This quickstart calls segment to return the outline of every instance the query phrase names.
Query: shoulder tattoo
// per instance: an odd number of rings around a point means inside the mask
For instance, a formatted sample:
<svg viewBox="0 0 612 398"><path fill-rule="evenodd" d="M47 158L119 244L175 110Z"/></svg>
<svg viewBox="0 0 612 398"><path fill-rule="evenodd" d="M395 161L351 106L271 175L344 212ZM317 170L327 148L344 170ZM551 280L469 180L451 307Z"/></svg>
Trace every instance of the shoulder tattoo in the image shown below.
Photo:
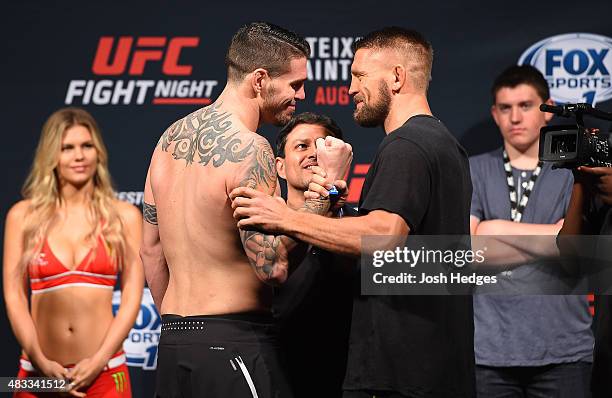
<svg viewBox="0 0 612 398"><path fill-rule="evenodd" d="M239 131L232 132L231 113L219 111L220 103L215 103L192 114L176 122L165 131L158 142L163 151L169 151L170 146L174 144L172 155L175 160L184 160L188 165L196 161L204 166L212 162L213 167L219 167L227 161L237 163L245 160L253 148L253 139L245 145L239 137Z"/></svg>

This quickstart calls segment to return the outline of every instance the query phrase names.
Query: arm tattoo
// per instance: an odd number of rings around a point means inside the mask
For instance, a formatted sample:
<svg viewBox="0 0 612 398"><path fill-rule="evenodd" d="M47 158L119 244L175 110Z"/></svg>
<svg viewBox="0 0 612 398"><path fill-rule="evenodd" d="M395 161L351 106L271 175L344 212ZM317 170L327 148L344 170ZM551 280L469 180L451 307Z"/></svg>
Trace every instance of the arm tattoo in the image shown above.
<svg viewBox="0 0 612 398"><path fill-rule="evenodd" d="M193 163L196 158L199 163L205 166L211 162L214 167L220 167L227 161L235 163L242 162L250 153L253 146L253 140L244 146L242 140L238 137L239 131L231 132L232 126L231 113L219 111L221 103L215 103L208 107L199 110L176 122L165 131L158 142L164 152L168 152L170 146L174 144L172 155L175 160L184 160L188 164Z"/></svg>
<svg viewBox="0 0 612 398"><path fill-rule="evenodd" d="M280 268L277 260L282 249L281 240L280 236L269 235L258 231L241 231L240 233L244 249L255 272L259 279L263 281L268 281L275 277ZM265 139L255 141L254 151L251 155L250 165L244 174L244 178L240 181L239 186L244 186L255 189L259 186L264 186L273 191L276 187L277 179L274 155L269 144ZM280 271L287 274L286 267Z"/></svg>
<svg viewBox="0 0 612 398"><path fill-rule="evenodd" d="M276 262L280 244L280 236L266 235L256 231L241 231L241 236L246 253L253 268L256 274L260 280L265 281L272 279L277 268ZM287 274L287 268L282 271Z"/></svg>
<svg viewBox="0 0 612 398"><path fill-rule="evenodd" d="M307 199L304 204L301 210L305 212L312 213L320 215L325 215L328 211L330 207L330 198L323 198L321 199Z"/></svg>
<svg viewBox="0 0 612 398"><path fill-rule="evenodd" d="M145 221L153 225L158 225L157 217L157 213L156 206L148 204L147 203L143 201L143 217Z"/></svg>
<svg viewBox="0 0 612 398"><path fill-rule="evenodd" d="M267 142L258 144L256 148L255 152L252 156L251 166L248 170L245 176L240 183L239 186L245 186L251 188L255 188L258 186L263 185L274 190L276 187L277 178L275 166L275 159L271 148Z"/></svg>

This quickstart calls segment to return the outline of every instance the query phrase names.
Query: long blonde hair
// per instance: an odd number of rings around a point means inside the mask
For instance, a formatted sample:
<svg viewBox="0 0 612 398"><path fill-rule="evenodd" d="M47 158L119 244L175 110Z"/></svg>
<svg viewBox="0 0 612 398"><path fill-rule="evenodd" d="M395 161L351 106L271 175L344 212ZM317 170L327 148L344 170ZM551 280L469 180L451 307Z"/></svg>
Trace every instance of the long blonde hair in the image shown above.
<svg viewBox="0 0 612 398"><path fill-rule="evenodd" d="M125 239L121 220L113 202L115 198L108 166L108 154L102 139L99 127L91 115L83 109L70 107L58 110L49 117L43 126L31 170L22 189L22 194L30 203L23 225L23 243L24 251L21 260L21 268L24 273L31 261L39 254L50 227L57 216L57 211L63 200L60 193L60 183L57 171L62 140L67 130L76 125L84 126L90 131L94 147L97 151L97 162L96 171L93 178L94 186L90 208L90 213L95 221L92 229L86 238L88 242L96 242L100 233L115 264L120 270L125 256Z"/></svg>

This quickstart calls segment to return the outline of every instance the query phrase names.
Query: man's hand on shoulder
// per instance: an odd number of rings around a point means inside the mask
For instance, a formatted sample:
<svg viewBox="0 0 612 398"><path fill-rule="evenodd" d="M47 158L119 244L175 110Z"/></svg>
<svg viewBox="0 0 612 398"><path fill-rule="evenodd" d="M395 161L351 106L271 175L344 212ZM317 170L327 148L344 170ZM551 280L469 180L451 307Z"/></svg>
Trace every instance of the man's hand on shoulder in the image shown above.
<svg viewBox="0 0 612 398"><path fill-rule="evenodd" d="M233 216L238 222L238 228L245 230L261 230L275 234L283 234L285 223L290 218L293 211L289 208L281 197L271 196L265 193L249 187L238 187L231 191L230 197L234 211Z"/></svg>

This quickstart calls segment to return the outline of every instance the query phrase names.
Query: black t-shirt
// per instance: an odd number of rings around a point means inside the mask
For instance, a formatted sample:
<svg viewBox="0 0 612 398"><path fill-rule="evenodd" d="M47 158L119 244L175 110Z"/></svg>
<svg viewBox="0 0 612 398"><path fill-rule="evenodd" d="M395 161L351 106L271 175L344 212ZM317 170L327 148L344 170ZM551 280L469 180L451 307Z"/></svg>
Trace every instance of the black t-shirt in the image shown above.
<svg viewBox="0 0 612 398"><path fill-rule="evenodd" d="M342 394L342 383L345 375L353 297L355 285L358 280L354 266L349 259L317 248L311 248L306 257L276 292L274 306L274 313L280 327L280 346L285 366L285 371L293 390L295 398L306 398L319 396L327 398L340 398ZM345 216L354 216L358 214L352 209L345 206L344 211Z"/></svg>
<svg viewBox="0 0 612 398"><path fill-rule="evenodd" d="M473 309L471 296L358 296L354 301L345 390L368 390L393 391L409 396L462 398L475 396L473 330ZM359 210L363 214L379 209L400 215L410 227L410 234L469 234L469 218L472 188L467 154L441 122L433 117L420 115L411 118L401 127L387 135L381 143L363 186Z"/></svg>

